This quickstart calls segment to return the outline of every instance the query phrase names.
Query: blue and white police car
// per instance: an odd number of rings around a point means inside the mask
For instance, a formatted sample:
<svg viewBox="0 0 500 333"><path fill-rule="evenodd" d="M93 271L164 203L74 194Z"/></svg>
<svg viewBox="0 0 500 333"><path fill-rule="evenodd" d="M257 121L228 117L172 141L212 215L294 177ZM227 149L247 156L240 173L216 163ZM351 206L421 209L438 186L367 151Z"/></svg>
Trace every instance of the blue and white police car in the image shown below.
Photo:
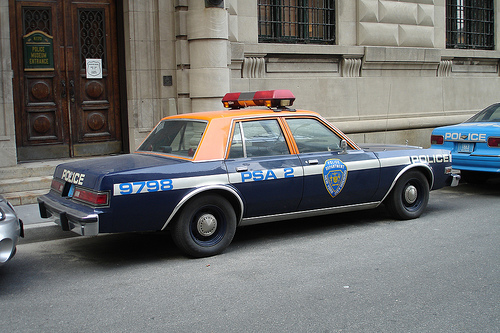
<svg viewBox="0 0 500 333"><path fill-rule="evenodd" d="M163 118L134 153L61 164L55 170L50 192L38 198L41 217L53 216L62 229L85 235L121 232L169 230L177 246L188 256L197 257L211 256L222 252L231 242L238 226L319 215L374 208L384 203L396 219L410 219L419 217L427 206L430 191L457 182L457 176L452 174L450 152L443 149L423 149L419 147L388 145L357 145L343 133L315 112L290 109L296 97L287 89L246 93L228 93L222 100L224 106L230 110L177 115Z"/></svg>
<svg viewBox="0 0 500 333"><path fill-rule="evenodd" d="M431 148L441 148L450 150L452 154L452 164L453 168L461 171L461 175L465 181L472 182L481 182L486 180L492 175L500 175L500 102L489 106L461 124L436 128L432 133L431 138Z"/></svg>

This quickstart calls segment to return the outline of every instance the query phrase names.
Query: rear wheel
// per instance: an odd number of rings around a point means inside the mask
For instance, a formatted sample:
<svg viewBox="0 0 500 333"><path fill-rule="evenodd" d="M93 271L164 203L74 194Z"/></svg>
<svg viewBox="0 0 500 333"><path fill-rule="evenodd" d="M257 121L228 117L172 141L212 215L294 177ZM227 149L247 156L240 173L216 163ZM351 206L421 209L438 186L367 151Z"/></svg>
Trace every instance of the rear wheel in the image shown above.
<svg viewBox="0 0 500 333"><path fill-rule="evenodd" d="M225 250L232 240L236 230L236 215L233 208L229 202L221 196L213 194L214 195L204 195L194 198L185 205L173 226L172 234L174 241L180 250L186 254L193 257L206 257L218 254Z"/></svg>
<svg viewBox="0 0 500 333"><path fill-rule="evenodd" d="M394 218L403 220L416 218L420 216L426 208L429 198L429 184L425 176L420 171L408 171L400 177L385 202L388 210Z"/></svg>

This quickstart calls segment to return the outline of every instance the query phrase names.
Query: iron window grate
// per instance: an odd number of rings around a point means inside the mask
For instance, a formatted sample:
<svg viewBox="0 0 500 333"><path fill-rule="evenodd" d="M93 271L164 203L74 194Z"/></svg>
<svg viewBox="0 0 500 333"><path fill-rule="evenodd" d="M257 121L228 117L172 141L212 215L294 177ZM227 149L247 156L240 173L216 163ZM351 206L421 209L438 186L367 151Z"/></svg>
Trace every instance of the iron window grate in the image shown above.
<svg viewBox="0 0 500 333"><path fill-rule="evenodd" d="M482 49L489 50L494 49L494 5L493 0L448 0L446 10L446 22L447 27L446 44L446 48L475 49Z"/></svg>
<svg viewBox="0 0 500 333"><path fill-rule="evenodd" d="M40 7L23 7L23 36L34 31L39 30L52 36L51 25L51 20L52 20L50 8Z"/></svg>
<svg viewBox="0 0 500 333"><path fill-rule="evenodd" d="M259 18L259 42L266 43L331 44L335 43L335 0L259 0L258 4Z"/></svg>

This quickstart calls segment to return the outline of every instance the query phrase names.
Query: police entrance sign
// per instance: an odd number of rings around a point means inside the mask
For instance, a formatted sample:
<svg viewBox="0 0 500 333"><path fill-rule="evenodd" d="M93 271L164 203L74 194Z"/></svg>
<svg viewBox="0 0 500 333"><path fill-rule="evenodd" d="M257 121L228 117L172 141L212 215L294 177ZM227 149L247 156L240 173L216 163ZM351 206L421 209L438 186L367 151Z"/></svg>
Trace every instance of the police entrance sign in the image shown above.
<svg viewBox="0 0 500 333"><path fill-rule="evenodd" d="M39 30L37 30L23 36L24 62L24 71L54 71L54 64L53 37Z"/></svg>

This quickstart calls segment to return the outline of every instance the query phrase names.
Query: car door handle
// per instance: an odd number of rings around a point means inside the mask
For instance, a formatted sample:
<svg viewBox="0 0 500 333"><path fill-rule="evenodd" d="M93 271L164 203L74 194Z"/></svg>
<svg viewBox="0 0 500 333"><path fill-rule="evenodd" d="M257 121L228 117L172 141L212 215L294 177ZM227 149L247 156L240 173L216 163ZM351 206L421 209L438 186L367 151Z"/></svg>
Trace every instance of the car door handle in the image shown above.
<svg viewBox="0 0 500 333"><path fill-rule="evenodd" d="M236 166L236 171L239 172L243 172L248 171L248 167L246 166L238 166L237 168Z"/></svg>
<svg viewBox="0 0 500 333"><path fill-rule="evenodd" d="M306 163L310 165L314 165L319 163L317 159L313 159L311 160L307 160Z"/></svg>

